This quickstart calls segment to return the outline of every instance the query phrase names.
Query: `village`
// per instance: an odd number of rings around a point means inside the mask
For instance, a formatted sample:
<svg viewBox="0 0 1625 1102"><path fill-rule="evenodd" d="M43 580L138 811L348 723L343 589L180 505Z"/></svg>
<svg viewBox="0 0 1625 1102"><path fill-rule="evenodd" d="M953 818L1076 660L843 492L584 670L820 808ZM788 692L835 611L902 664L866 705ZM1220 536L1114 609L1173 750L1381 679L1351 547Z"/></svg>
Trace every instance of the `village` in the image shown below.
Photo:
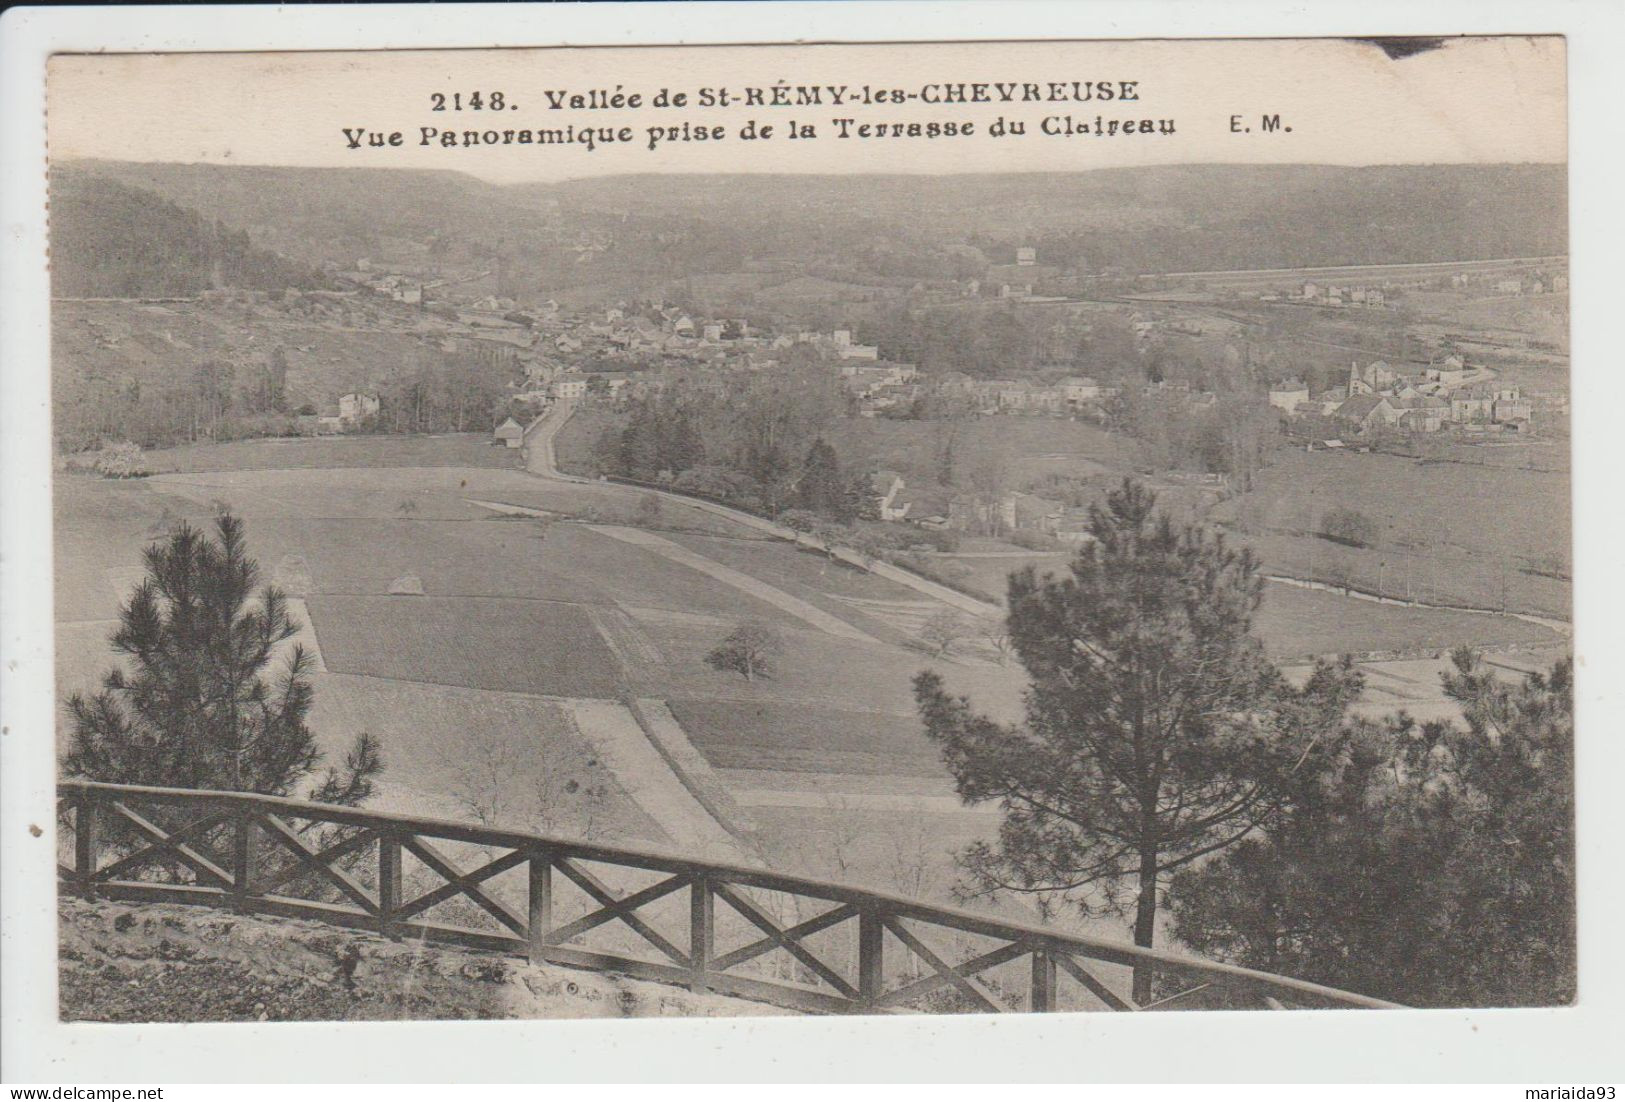
<svg viewBox="0 0 1625 1102"><path fill-rule="evenodd" d="M373 324L408 330L443 354L472 352L508 374L506 407L492 429L492 444L517 449L525 444L527 426L559 403L611 413L675 390L726 405L757 380L784 369L837 380L848 417L885 422L914 419L1044 418L1123 431L1130 406L1225 421L1238 400L1251 403L1275 441L1300 449L1422 454L1427 448L1522 440L1560 430L1566 419L1566 396L1535 393L1515 376L1463 354L1450 339L1435 342L1426 360L1351 359L1338 377L1325 364L1301 372L1260 370L1238 399L1186 377L1145 379L1111 366L1107 377L1078 373L1075 364L990 378L943 370L927 371L859 338L853 328L765 327L739 317L717 317L661 299L624 299L589 307L477 293L489 270L429 280L409 266L362 261L336 275L351 290L304 293L307 309L350 316L367 301L383 305ZM868 463L861 516L918 531L1015 538L1045 549L1075 547L1087 541L1088 511L1082 496L1062 486L1004 484L957 488L879 463ZM1286 290L1279 284L1248 297L1265 308L1314 307L1391 312L1407 295L1432 286L1474 298L1562 293L1567 277L1541 269L1514 275L1467 266L1453 272L1434 267L1343 284L1307 280ZM1214 326L1205 300L1194 314L1186 305L1215 296L1205 281L1182 291L1156 287L1135 300L1107 294L1086 308L1132 334L1134 354L1145 356L1169 340L1234 339L1236 326ZM1040 265L1034 248L1021 245L1008 266L953 292L1036 307L1062 299L1034 295L1055 272ZM384 398L370 390L338 394L334 406L298 417L299 431L310 435L378 431ZM1175 464L1160 474L1226 496L1234 472ZM1331 385L1314 387L1308 379L1338 379Z"/></svg>

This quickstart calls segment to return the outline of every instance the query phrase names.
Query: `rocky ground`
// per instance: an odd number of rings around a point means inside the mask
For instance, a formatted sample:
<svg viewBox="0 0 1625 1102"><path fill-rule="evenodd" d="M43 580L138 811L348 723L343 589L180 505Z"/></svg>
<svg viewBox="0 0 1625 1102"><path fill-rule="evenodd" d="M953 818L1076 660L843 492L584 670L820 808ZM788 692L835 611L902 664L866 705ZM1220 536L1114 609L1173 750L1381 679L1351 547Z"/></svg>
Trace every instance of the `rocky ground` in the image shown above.
<svg viewBox="0 0 1625 1102"><path fill-rule="evenodd" d="M788 1013L762 1004L691 992L614 975L549 966L533 967L515 958L401 942L311 922L240 916L202 908L84 901L65 897L59 902L60 1014L67 1021L148 1022L737 1016Z"/></svg>

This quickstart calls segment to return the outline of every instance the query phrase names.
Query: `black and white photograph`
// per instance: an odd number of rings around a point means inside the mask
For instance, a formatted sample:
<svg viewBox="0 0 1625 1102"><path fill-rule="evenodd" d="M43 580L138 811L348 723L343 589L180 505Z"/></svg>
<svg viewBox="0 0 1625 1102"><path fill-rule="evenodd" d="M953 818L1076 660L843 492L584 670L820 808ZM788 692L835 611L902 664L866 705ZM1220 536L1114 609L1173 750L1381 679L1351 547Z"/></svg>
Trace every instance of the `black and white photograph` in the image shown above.
<svg viewBox="0 0 1625 1102"><path fill-rule="evenodd" d="M51 635L54 741L56 899L56 1014L62 1023L295 1023L1242 1011L1269 1014L1574 1007L1583 999L1578 946L1567 45L1559 34L1474 37L871 43L342 52L58 53L47 66Z"/></svg>

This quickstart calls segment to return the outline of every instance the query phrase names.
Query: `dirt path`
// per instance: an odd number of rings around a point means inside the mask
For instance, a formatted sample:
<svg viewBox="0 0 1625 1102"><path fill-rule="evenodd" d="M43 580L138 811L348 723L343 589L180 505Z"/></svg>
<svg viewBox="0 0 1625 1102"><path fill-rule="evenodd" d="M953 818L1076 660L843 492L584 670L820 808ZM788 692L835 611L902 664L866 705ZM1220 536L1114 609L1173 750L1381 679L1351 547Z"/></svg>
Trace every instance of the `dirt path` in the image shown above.
<svg viewBox="0 0 1625 1102"><path fill-rule="evenodd" d="M732 864L760 865L760 858L740 844L695 797L672 770L626 705L617 701L574 699L563 702L581 731L589 734L593 743L605 757L624 790L664 830L677 850L703 860Z"/></svg>

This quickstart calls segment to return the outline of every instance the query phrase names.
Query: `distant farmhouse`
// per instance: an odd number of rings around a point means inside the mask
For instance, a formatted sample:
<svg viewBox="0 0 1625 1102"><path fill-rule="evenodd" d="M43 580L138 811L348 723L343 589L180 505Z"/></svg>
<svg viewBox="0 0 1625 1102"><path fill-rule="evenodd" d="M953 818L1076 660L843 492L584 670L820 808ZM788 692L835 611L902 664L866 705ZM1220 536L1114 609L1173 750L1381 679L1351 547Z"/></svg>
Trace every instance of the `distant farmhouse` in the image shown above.
<svg viewBox="0 0 1625 1102"><path fill-rule="evenodd" d="M511 449L518 449L523 445L524 429L516 419L510 416L497 426L493 433L493 444L499 444Z"/></svg>

